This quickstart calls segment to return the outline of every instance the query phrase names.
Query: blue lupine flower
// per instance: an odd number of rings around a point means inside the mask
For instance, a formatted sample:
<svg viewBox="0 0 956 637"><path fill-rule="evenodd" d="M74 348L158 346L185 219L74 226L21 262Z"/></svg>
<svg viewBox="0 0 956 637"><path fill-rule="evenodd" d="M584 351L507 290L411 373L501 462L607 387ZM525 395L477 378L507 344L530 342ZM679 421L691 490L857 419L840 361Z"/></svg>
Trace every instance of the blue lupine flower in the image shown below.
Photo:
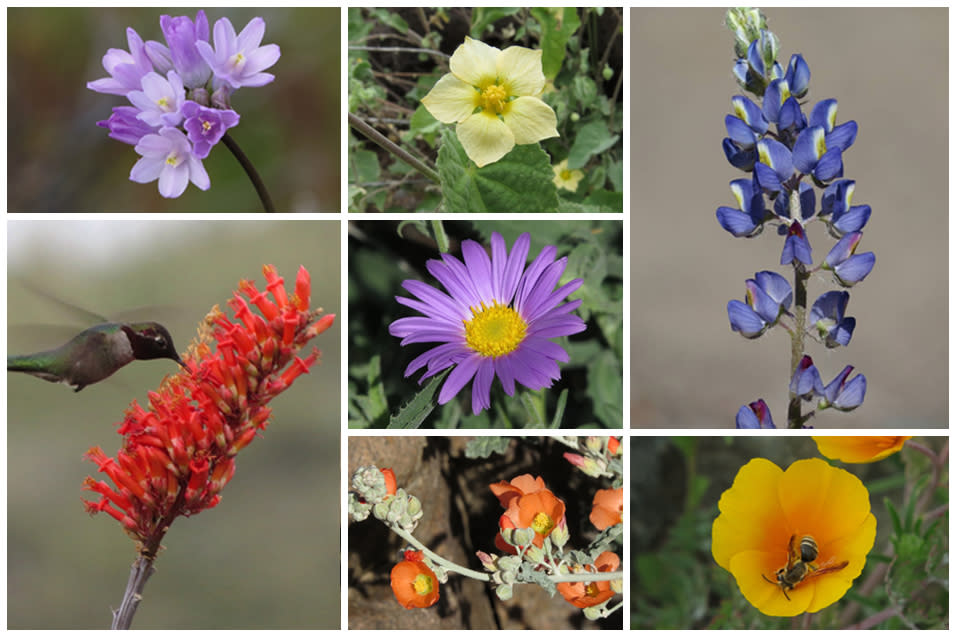
<svg viewBox="0 0 956 637"><path fill-rule="evenodd" d="M838 238L847 233L859 231L865 226L871 214L871 209L869 205L851 206L852 200L855 189L855 181L847 179L843 179L832 182L826 189L822 198L820 216L826 220L831 234Z"/></svg>
<svg viewBox="0 0 956 637"><path fill-rule="evenodd" d="M862 237L862 232L852 232L845 235L834 245L821 266L823 269L832 270L838 283L845 287L851 287L866 277L875 265L875 254L871 252L855 254L856 249Z"/></svg>
<svg viewBox="0 0 956 637"><path fill-rule="evenodd" d="M745 302L731 300L727 305L728 316L733 330L750 339L759 337L770 327L776 324L781 314L788 310L792 302L792 288L785 278L773 271L762 271L755 274L755 278L746 280L747 293Z"/></svg>
<svg viewBox="0 0 956 637"><path fill-rule="evenodd" d="M867 383L864 375L859 374L847 383L847 378L855 367L848 365L827 385L822 393L822 398L818 405L821 409L831 407L844 412L853 410L861 404L865 397Z"/></svg>
<svg viewBox="0 0 956 637"><path fill-rule="evenodd" d="M816 329L819 336L829 348L848 345L855 327L855 318L843 316L849 300L849 292L832 290L820 295L814 303L809 314L809 325Z"/></svg>
<svg viewBox="0 0 956 637"><path fill-rule="evenodd" d="M790 129L801 130L807 123L797 100L791 93L787 79L781 78L770 82L766 90L764 97L762 113L767 120L777 125L778 131L782 131Z"/></svg>
<svg viewBox="0 0 956 637"><path fill-rule="evenodd" d="M739 410L736 417L736 428L741 429L776 429L769 408L763 399L759 399L747 405L742 406Z"/></svg>
<svg viewBox="0 0 956 637"><path fill-rule="evenodd" d="M763 138L757 144L759 163L754 164L754 174L762 189L771 193L777 193L784 189L784 182L792 178L794 170L791 151L782 143L770 138Z"/></svg>
<svg viewBox="0 0 956 637"><path fill-rule="evenodd" d="M790 392L806 400L810 400L815 396L823 395L824 389L820 375L810 356L804 354L793 375L789 388Z"/></svg>
<svg viewBox="0 0 956 637"><path fill-rule="evenodd" d="M787 229L787 235L781 255L780 265L787 265L797 261L807 265L812 264L812 252L803 227L800 221L794 220Z"/></svg>
<svg viewBox="0 0 956 637"><path fill-rule="evenodd" d="M717 209L716 216L721 226L736 237L753 236L761 231L765 220L771 217L764 206L763 196L758 187L749 179L740 179L730 182L731 190L738 202L739 209L722 206Z"/></svg>
<svg viewBox="0 0 956 637"><path fill-rule="evenodd" d="M809 67L801 54L793 54L789 62L785 77L789 86L791 94L797 98L802 98L809 91L809 82L811 74Z"/></svg>

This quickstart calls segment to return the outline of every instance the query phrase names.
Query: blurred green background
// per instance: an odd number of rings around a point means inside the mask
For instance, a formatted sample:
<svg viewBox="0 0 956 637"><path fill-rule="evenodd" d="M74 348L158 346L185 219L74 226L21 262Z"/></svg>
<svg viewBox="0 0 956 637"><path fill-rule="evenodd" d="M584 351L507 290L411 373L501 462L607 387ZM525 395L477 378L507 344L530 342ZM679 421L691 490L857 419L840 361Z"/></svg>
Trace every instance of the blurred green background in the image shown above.
<svg viewBox="0 0 956 637"><path fill-rule="evenodd" d="M159 195L156 182L140 185L127 179L138 157L132 146L107 138L108 131L95 125L110 116L113 106L129 105L125 97L96 93L86 88L86 82L108 76L102 66L102 57L109 48L128 50L126 28L131 26L145 40L165 42L158 22L161 14L196 16L196 9L178 8L11 8L7 10L8 161L8 212L262 212L262 208L253 186L232 154L224 146L214 148L204 163L213 185L205 193L191 184L180 198L167 200ZM260 172L279 212L338 212L340 195L340 9L334 8L215 8L205 11L211 28L220 17L228 17L238 33L253 17L260 16L267 22L263 44L276 43L281 47L281 58L270 70L277 78L265 87L243 87L232 96L232 106L241 116L240 124L229 132Z"/></svg>
<svg viewBox="0 0 956 637"><path fill-rule="evenodd" d="M339 628L339 535L340 321L333 327L310 343L322 351L321 362L271 403L273 414L269 428L238 457L237 471L216 508L173 523L133 624L133 628ZM134 320L136 315L166 324L180 352L185 350L203 316L216 303L232 317L226 303L241 278L251 279L263 290L262 264L274 263L289 290L301 263L312 275L312 306L340 314L340 235L338 222L135 222L8 222L8 352L23 353L64 341L89 323L24 287L24 280L100 314ZM143 404L165 375L177 371L173 361L143 361L129 365L105 381L74 394L69 388L20 374L7 374L7 624L9 628L108 628L111 609L119 606L136 546L112 517L84 513L82 480L97 468L81 456L95 444L112 456L122 443L115 429L133 398Z"/></svg>

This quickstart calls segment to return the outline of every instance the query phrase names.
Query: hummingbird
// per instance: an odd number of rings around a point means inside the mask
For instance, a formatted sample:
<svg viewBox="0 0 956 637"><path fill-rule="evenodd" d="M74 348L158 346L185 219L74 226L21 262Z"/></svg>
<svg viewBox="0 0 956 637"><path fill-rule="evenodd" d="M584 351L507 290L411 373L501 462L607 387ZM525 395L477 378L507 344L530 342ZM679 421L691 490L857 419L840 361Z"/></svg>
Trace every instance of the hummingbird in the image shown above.
<svg viewBox="0 0 956 637"><path fill-rule="evenodd" d="M89 385L103 380L134 360L146 360L166 358L176 361L182 367L187 368L176 350L168 330L157 322L115 323L106 322L84 330L60 347L32 354L7 357L9 371L23 372L51 382L62 383L72 387L76 393Z"/></svg>

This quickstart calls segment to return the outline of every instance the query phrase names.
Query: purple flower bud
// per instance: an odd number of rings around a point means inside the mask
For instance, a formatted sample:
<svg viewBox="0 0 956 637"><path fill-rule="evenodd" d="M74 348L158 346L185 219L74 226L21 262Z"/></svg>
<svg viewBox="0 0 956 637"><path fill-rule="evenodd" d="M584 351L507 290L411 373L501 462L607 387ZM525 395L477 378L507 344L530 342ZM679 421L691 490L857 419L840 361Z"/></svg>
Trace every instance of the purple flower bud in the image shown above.
<svg viewBox="0 0 956 637"><path fill-rule="evenodd" d="M237 125L240 116L233 110L221 110L206 108L192 101L187 101L183 106L182 111L185 118L184 127L193 146L193 153L200 159L207 157L211 149L222 137L227 129Z"/></svg>
<svg viewBox="0 0 956 637"><path fill-rule="evenodd" d="M190 88L197 88L205 85L212 73L212 70L197 50L197 42L209 42L209 25L204 11L199 10L196 17L195 23L187 16L171 17L163 14L160 19L160 24L169 48L169 54L175 69L181 78L185 87Z"/></svg>
<svg viewBox="0 0 956 637"><path fill-rule="evenodd" d="M109 119L97 122L97 125L106 128L110 131L109 137L134 146L139 143L143 136L157 132L156 128L148 125L138 117L140 110L132 106L113 107L113 112Z"/></svg>
<svg viewBox="0 0 956 637"><path fill-rule="evenodd" d="M849 292L833 290L820 295L813 305L809 315L809 323L811 327L816 329L819 336L829 349L840 345L845 346L849 344L855 325L855 317L843 317L849 298Z"/></svg>
<svg viewBox="0 0 956 637"><path fill-rule="evenodd" d="M797 367L791 380L790 387L790 392L804 399L809 400L816 396L823 395L824 389L820 375L810 356L804 355Z"/></svg>

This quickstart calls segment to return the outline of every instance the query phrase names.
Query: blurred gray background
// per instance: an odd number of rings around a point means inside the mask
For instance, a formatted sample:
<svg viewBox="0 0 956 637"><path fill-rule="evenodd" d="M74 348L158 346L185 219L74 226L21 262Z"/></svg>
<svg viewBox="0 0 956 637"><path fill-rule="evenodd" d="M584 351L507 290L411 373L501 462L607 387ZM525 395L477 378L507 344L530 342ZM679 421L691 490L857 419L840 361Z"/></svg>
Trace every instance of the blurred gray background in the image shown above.
<svg viewBox="0 0 956 637"><path fill-rule="evenodd" d="M738 408L763 396L778 426L785 425L790 348L788 335L779 329L750 342L731 331L725 307L730 299L744 299L744 280L759 270L772 269L792 280L792 271L778 265L783 242L770 227L757 239L736 239L719 226L714 213L719 206L736 204L727 184L746 175L728 164L721 149L731 97L741 92L732 75L733 37L723 24L723 9L634 9L630 11L631 137L631 424L635 427L733 427ZM827 383L848 363L867 376L868 390L863 406L845 415L828 410L810 423L818 427L947 427L948 277L948 9L767 9L763 12L780 40L779 62L786 65L792 53L803 53L812 73L806 113L819 100L832 97L839 101L838 124L853 119L860 125L857 140L844 156L845 177L857 180L853 204L869 204L873 211L858 252L875 251L877 264L868 278L853 288L847 314L858 319L850 347L828 350L813 341L808 350ZM808 232L817 265L833 245L821 224L813 223ZM828 274L811 278L809 301L833 287Z"/></svg>
<svg viewBox="0 0 956 637"><path fill-rule="evenodd" d="M339 460L341 337L338 319L333 327L310 343L322 351L321 362L269 405L274 409L269 428L238 456L236 473L217 507L190 518L178 518L169 530L132 628L338 628L340 623ZM251 279L263 290L262 264L274 263L290 290L301 263L312 275L312 306L340 313L339 222L135 222L8 222L8 352L23 353L65 341L90 323L26 289L25 280L105 316L157 320L167 325L180 352L185 350L203 316L216 303L232 317L226 303L241 278ZM69 388L20 374L7 374L7 620L9 628L108 628L111 608L118 608L136 552L133 542L112 517L84 513L82 482L87 475L101 478L82 455L95 444L113 456L122 442L115 429L133 398L143 404L164 377L178 368L171 360L134 362L103 382L73 393Z"/></svg>

